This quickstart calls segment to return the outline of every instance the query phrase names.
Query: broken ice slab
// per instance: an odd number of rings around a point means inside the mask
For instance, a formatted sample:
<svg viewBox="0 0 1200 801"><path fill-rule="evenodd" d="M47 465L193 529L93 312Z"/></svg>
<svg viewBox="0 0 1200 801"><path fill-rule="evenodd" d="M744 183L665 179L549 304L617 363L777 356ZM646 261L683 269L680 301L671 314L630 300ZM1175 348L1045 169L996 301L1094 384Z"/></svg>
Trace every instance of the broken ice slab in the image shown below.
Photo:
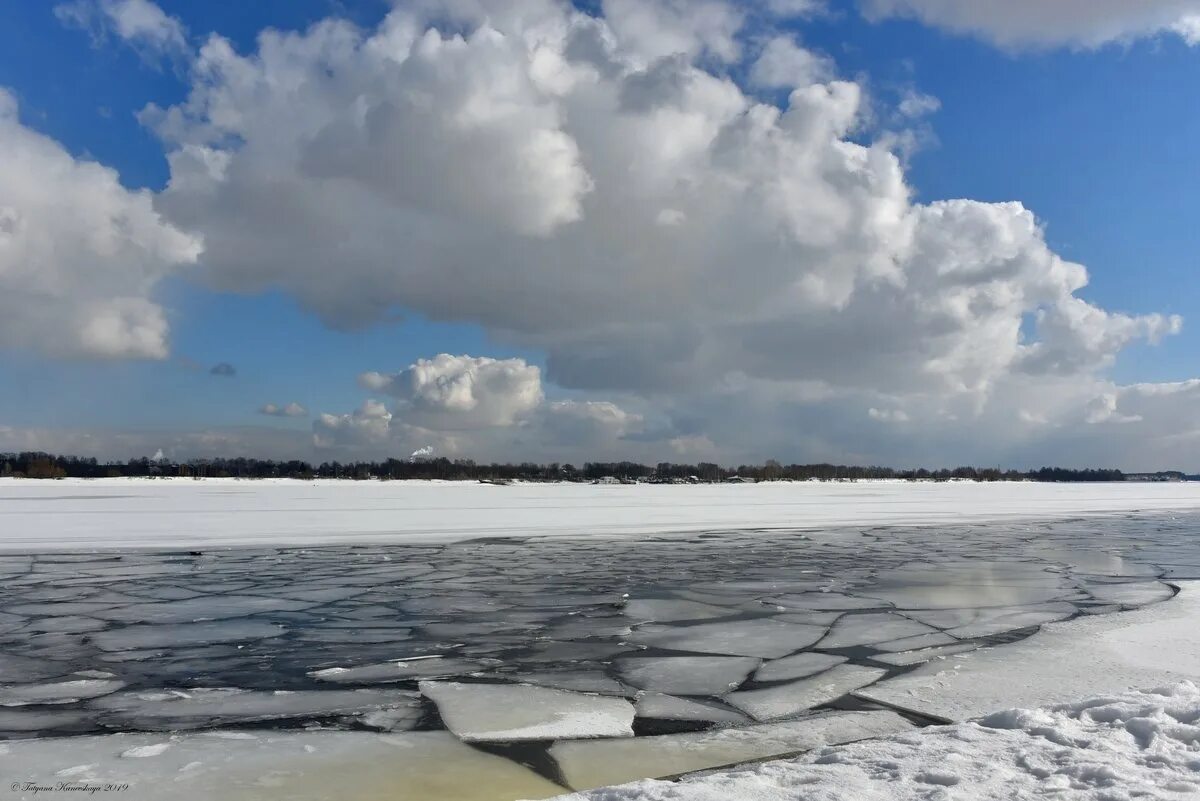
<svg viewBox="0 0 1200 801"><path fill-rule="evenodd" d="M627 602L622 609L623 613L632 620L640 622L665 621L678 621L708 619L726 617L736 614L735 610L689 600L675 599L634 599Z"/></svg>
<svg viewBox="0 0 1200 801"><path fill-rule="evenodd" d="M92 618L80 616L63 616L59 617L50 617L33 620L25 626L25 632L31 633L44 632L77 633L95 631L106 628L107 624L103 621Z"/></svg>
<svg viewBox="0 0 1200 801"><path fill-rule="evenodd" d="M304 610L313 606L312 602L248 595L217 595L174 601L129 604L92 612L91 616L107 620L130 623L179 623L240 617L267 612Z"/></svg>
<svg viewBox="0 0 1200 801"><path fill-rule="evenodd" d="M203 728L240 722L370 714L384 709L408 711L407 718L414 726L420 716L420 698L412 692L371 690L259 691L230 688L195 688L124 692L95 699L88 706L101 712L105 720L143 729L164 731Z"/></svg>
<svg viewBox="0 0 1200 801"><path fill-rule="evenodd" d="M834 712L782 723L723 729L718 731L644 737L628 740L564 741L553 744L550 751L567 783L574 789L583 790L623 783L644 778L657 778L805 751L828 745L899 733L911 729L912 725L894 712Z"/></svg>
<svg viewBox="0 0 1200 801"><path fill-rule="evenodd" d="M430 801L437 798L458 801L515 801L519 799L542 799L562 793L564 789L513 761L468 747L445 731L390 734L332 731L256 732L195 733L176 735L121 734L29 740L6 743L10 751L4 758L22 766L25 776L38 784L54 786L65 780L60 772L70 769L69 780L92 784L117 783L131 786L119 795L130 801L159 801L166 796L176 801L260 801L266 797L297 801L337 801L348 798L385 798L389 801Z"/></svg>
<svg viewBox="0 0 1200 801"><path fill-rule="evenodd" d="M491 677L510 681L544 687L605 695L631 695L634 691L598 669L574 669L569 671L555 672L521 672L510 674L495 674Z"/></svg>
<svg viewBox="0 0 1200 801"><path fill-rule="evenodd" d="M789 680L802 678L822 672L847 661L846 657L812 652L805 652L764 663L754 674L754 680L760 682Z"/></svg>
<svg viewBox="0 0 1200 801"><path fill-rule="evenodd" d="M906 666L924 663L936 659L975 650L980 646L970 643L958 643L949 645L938 646L912 651L903 651L896 653L884 653L873 655L872 660L898 666Z"/></svg>
<svg viewBox="0 0 1200 801"><path fill-rule="evenodd" d="M617 670L623 680L638 688L675 695L719 696L740 685L760 665L761 660L751 657L680 657L630 657L617 661Z"/></svg>
<svg viewBox="0 0 1200 801"><path fill-rule="evenodd" d="M1063 601L1024 607L1005 607L906 611L905 615L941 629L959 639L987 636L1039 625L1071 617L1078 611L1075 605Z"/></svg>
<svg viewBox="0 0 1200 801"><path fill-rule="evenodd" d="M728 703L746 712L759 721L770 721L794 716L819 705L826 703L872 683L886 675L887 670L856 665L840 665L813 677L770 688L734 692L724 697Z"/></svg>
<svg viewBox="0 0 1200 801"><path fill-rule="evenodd" d="M0 734L24 734L55 730L77 725L87 721L93 716L85 711L75 710L29 710L22 708L12 708L8 709L0 709Z"/></svg>
<svg viewBox="0 0 1200 801"><path fill-rule="evenodd" d="M607 660L619 654L627 653L638 649L632 646L621 643L539 641L532 646L531 652L522 658L525 662L570 662L600 660Z"/></svg>
<svg viewBox="0 0 1200 801"><path fill-rule="evenodd" d="M436 704L445 726L465 742L506 742L568 738L631 737L634 706L624 699L583 694L526 685L422 681L419 686L422 693Z"/></svg>
<svg viewBox="0 0 1200 801"><path fill-rule="evenodd" d="M11 707L44 704L65 704L109 694L125 687L125 682L103 679L79 679L74 680L42 684L0 685L0 706Z"/></svg>
<svg viewBox="0 0 1200 801"><path fill-rule="evenodd" d="M1169 586L1159 581L1112 584L1089 583L1087 590L1097 601L1125 606L1142 606L1166 600L1174 596L1174 590Z"/></svg>
<svg viewBox="0 0 1200 801"><path fill-rule="evenodd" d="M740 712L713 704L659 693L646 693L638 698L636 704L636 715L640 718L683 721L693 721L743 724L748 722L748 718Z"/></svg>
<svg viewBox="0 0 1200 801"><path fill-rule="evenodd" d="M429 678L467 675L484 669L482 662L436 656L430 656L351 667L334 667L311 671L309 675L319 680L342 684L367 683L383 683L407 681L419 678Z"/></svg>
<svg viewBox="0 0 1200 801"><path fill-rule="evenodd" d="M286 632L282 626L259 621L245 620L229 620L212 622L159 625L132 625L91 634L91 642L104 651L117 651L198 645L214 643L253 641L276 637Z"/></svg>
<svg viewBox="0 0 1200 801"><path fill-rule="evenodd" d="M845 615L838 620L817 646L823 649L832 648L844 648L885 642L929 634L938 634L936 630L929 626L898 614L886 613L866 613Z"/></svg>
<svg viewBox="0 0 1200 801"><path fill-rule="evenodd" d="M767 618L754 619L683 626L648 625L639 628L627 638L628 642L670 650L776 658L798 651L816 642L826 633L825 627L781 622Z"/></svg>
<svg viewBox="0 0 1200 801"><path fill-rule="evenodd" d="M40 681L52 678L61 677L71 672L71 668L65 663L50 660L34 658L0 652L0 682L26 683Z"/></svg>

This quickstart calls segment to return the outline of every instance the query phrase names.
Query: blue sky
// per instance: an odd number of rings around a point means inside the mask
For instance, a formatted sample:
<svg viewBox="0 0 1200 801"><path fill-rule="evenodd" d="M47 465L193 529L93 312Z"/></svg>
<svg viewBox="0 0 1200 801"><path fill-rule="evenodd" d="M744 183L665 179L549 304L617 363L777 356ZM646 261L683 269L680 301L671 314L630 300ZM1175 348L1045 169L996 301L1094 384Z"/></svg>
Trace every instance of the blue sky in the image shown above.
<svg viewBox="0 0 1200 801"><path fill-rule="evenodd" d="M939 109L913 124L924 143L906 162L906 180L917 204L960 197L990 203L1017 199L1038 216L1050 251L1087 266L1091 283L1075 295L1110 313L1183 315L1183 330L1154 346L1133 338L1112 354L1116 362L1095 374L1117 387L1142 382L1180 382L1196 376L1194 353L1200 340L1200 291L1192 277L1200 244L1196 187L1200 161L1195 150L1200 111L1200 51L1175 35L1136 36L1101 46L1000 47L988 39L909 19L866 20L854 4L843 3L813 17L773 21L770 33L795 36L800 45L832 59L838 76L859 82L871 99L854 141L874 140L907 92L937 97ZM331 327L299 293L286 288L232 292L182 271L157 283L153 296L170 320L170 354L165 360L58 358L23 346L0 350L0 424L18 428L193 430L208 427L262 425L261 404L296 401L315 412L347 413L366 397L355 376L367 371L399 372L417 359L443 353L518 359L545 368L555 336L514 333L512 323L495 324L486 312L458 312L439 303L392 306L402 320ZM149 102L165 108L184 103L193 84L187 55L158 53L99 26L90 33L65 23L51 2L9 2L0 31L0 83L17 98L22 126L56 141L79 160L93 160L118 171L124 188L163 192L170 175L166 155L172 147L136 116ZM351 20L369 34L391 9L379 0L220 3L162 0L161 9L186 27L192 47L213 31L230 40L239 54L252 54L263 28L301 31L330 16ZM644 418L687 417L680 402L658 403L656 394L613 379L603 398L625 398ZM719 63L700 53L694 63L714 74L746 75L747 63ZM553 365L541 388L548 399L576 397L585 386L557 386ZM795 445L794 455L833 456L839 447ZM311 419L267 421L308 435ZM840 447L847 456L890 454L857 444ZM237 366L231 379L208 374L218 361ZM766 32L746 29L739 36L749 44Z"/></svg>

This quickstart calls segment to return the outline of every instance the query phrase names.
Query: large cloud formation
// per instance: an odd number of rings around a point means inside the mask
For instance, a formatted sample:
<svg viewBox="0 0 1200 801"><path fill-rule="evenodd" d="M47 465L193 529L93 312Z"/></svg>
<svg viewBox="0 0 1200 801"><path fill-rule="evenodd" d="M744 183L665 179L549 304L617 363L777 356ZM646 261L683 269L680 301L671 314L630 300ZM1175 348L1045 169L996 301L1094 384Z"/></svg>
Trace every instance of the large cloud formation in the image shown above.
<svg viewBox="0 0 1200 801"><path fill-rule="evenodd" d="M839 77L834 62L783 32L775 16L810 12L814 3L780 1L739 5L715 0L607 0L593 13L556 0L418 0L396 8L370 31L333 18L300 32L264 31L250 53L213 34L192 57L187 102L141 112L167 148L171 180L156 198L124 192L108 172L112 195L146 212L115 285L143 276L130 295L153 308L147 290L168 265L203 257L196 274L220 291L284 290L333 327L354 329L405 311L483 326L496 340L546 353L546 373L521 361L446 355L359 379L377 398L351 413L316 417L312 434L319 448L415 450L520 458L568 452L652 458L671 454L895 461L1061 461L1097 442L1120 440L1129 459L1185 453L1155 422L1195 393L1115 386L1104 372L1131 342L1156 342L1180 329L1178 317L1110 312L1080 297L1088 272L1051 251L1036 216L1020 204L953 199L915 204L903 167L904 131L879 130L877 106L859 82ZM1083 45L1168 29L1184 31L1191 3L1108 4L1067 16L1053 40ZM994 3L968 4L981 16L947 23L953 4L922 0L873 0L869 13L907 14L1016 42L981 23ZM160 355L164 338L147 335L148 345L108 345L112 354ZM923 97L889 118L904 120L937 106ZM1034 4L1020 4L1018 17L1035 17Z"/></svg>
<svg viewBox="0 0 1200 801"><path fill-rule="evenodd" d="M19 120L16 98L0 87L0 225L0 347L28 349L55 356L78 358L165 358L169 325L164 311L153 299L154 286L176 266L195 262L201 250L200 241L165 222L154 208L151 192L125 190L114 171L93 162L76 159L54 141L27 128Z"/></svg>
<svg viewBox="0 0 1200 801"><path fill-rule="evenodd" d="M1006 47L1047 47L1064 45L1091 49L1112 42L1124 42L1164 34L1177 35L1190 45L1200 44L1200 3L1196 0L859 0L866 16L876 19L891 16L909 17L956 32L975 34Z"/></svg>

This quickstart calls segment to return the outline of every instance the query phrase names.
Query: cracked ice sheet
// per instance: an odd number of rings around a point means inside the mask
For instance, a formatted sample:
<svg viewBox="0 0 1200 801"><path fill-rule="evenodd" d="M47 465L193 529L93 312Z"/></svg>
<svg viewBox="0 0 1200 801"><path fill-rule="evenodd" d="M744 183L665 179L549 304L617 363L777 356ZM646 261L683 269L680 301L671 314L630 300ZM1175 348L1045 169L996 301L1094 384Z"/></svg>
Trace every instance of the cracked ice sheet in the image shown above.
<svg viewBox="0 0 1200 801"><path fill-rule="evenodd" d="M960 660L936 660L911 672L855 692L856 696L950 720L966 720L1009 707L1034 707L1069 702L1080 697L1122 693L1132 687L1155 687L1187 680L1200 682L1200 596L1200 582L1180 582L1181 591L1174 599L1137 610L1110 615L1086 616L1045 625L1042 630L1019 642L976 651Z"/></svg>
<svg viewBox="0 0 1200 801"><path fill-rule="evenodd" d="M1180 725L1179 721L1200 718L1200 690L1185 683L1153 692L1132 691L1047 709L1011 710L991 715L979 722L937 727L814 751L795 759L760 764L668 782L650 780L565 796L556 801L849 801L903 801L1055 798L1061 801L1094 801L1137 798L1184 801L1199 795L1194 727ZM1146 748L1145 739L1154 738L1153 747ZM1130 732L1144 732L1140 739Z"/></svg>
<svg viewBox="0 0 1200 801"><path fill-rule="evenodd" d="M335 801L386 798L390 801L426 801L449 798L458 801L508 801L549 798L564 790L513 761L467 747L447 732L417 732L394 734L327 732L220 732L173 735L118 734L0 743L0 759L22 765L22 779L53 787L62 781L130 783L130 789L119 794L124 801L213 801Z"/></svg>
<svg viewBox="0 0 1200 801"><path fill-rule="evenodd" d="M719 696L740 685L760 665L761 660L751 657L633 657L617 661L617 669L622 679L633 686L643 689L678 695Z"/></svg>
<svg viewBox="0 0 1200 801"><path fill-rule="evenodd" d="M776 658L798 651L814 643L826 634L826 627L782 622L764 618L683 626L661 626L649 625L638 628L625 640L630 643L651 646L670 650Z"/></svg>
<svg viewBox="0 0 1200 801"><path fill-rule="evenodd" d="M833 700L876 681L887 673L885 669L842 664L813 677L770 688L734 692L724 697L726 702L746 712L759 721L771 721L794 716L814 707Z"/></svg>
<svg viewBox="0 0 1200 801"><path fill-rule="evenodd" d="M67 704L112 693L125 686L125 682L100 679L79 679L53 683L0 686L0 706L13 707L40 704Z"/></svg>
<svg viewBox="0 0 1200 801"><path fill-rule="evenodd" d="M110 720L144 729L157 730L191 729L232 723L339 715L368 715L385 709L393 713L395 727L400 727L403 720L414 726L420 716L420 698L412 692L371 690L285 691L254 691L231 688L196 688L184 690L174 689L117 693L94 700L90 705Z"/></svg>
<svg viewBox="0 0 1200 801"><path fill-rule="evenodd" d="M734 710L720 707L712 703L696 701L658 693L647 693L638 698L636 704L636 716L642 718L685 721L699 721L744 724L748 722L746 716Z"/></svg>
<svg viewBox="0 0 1200 801"><path fill-rule="evenodd" d="M422 693L436 704L446 728L466 742L508 742L564 738L633 737L634 706L622 698L587 695L560 690L524 685L421 681L419 686Z"/></svg>
<svg viewBox="0 0 1200 801"><path fill-rule="evenodd" d="M965 639L992 635L1057 621L1073 616L1079 609L1071 603L1061 602L1025 607L1005 607L966 609L950 609L906 611L905 615L937 628L944 629L952 636Z"/></svg>
<svg viewBox="0 0 1200 801"><path fill-rule="evenodd" d="M649 776L660 777L713 768L744 761L794 753L836 743L910 730L912 725L896 714L889 712L832 712L795 721L695 733L644 737L627 740L566 741L553 744L550 750L568 784L575 789L589 789ZM751 797L727 796L724 801Z"/></svg>
<svg viewBox="0 0 1200 801"><path fill-rule="evenodd" d="M817 646L823 649L832 648L842 648L894 641L938 633L935 629L914 620L892 613L864 613L847 615L840 618Z"/></svg>

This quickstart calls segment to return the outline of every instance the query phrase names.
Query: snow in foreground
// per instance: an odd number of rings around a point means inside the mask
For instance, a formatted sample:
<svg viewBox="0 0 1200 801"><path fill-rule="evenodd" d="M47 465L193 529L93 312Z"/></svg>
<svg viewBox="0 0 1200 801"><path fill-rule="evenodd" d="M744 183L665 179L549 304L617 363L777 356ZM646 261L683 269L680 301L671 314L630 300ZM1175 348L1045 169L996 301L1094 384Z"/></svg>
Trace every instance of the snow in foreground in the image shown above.
<svg viewBox="0 0 1200 801"><path fill-rule="evenodd" d="M1200 688L1186 682L1150 691L1136 691L1041 709L1016 709L994 713L974 722L920 730L882 739L820 749L793 760L771 762L731 771L697 776L674 782L649 780L560 797L560 801L906 801L910 799L1055 799L1059 801L1122 801L1135 798L1191 800L1200 796Z"/></svg>
<svg viewBox="0 0 1200 801"><path fill-rule="evenodd" d="M177 480L114 479L45 481L0 479L0 550L41 552L66 548L201 547L241 545L308 545L357 542L445 542L489 536L623 535L763 528L816 528L1049 518L1133 511L1164 511L1200 508L1200 483L1041 484L948 482L784 483L692 486L535 484L496 486L457 482L408 482Z"/></svg>

